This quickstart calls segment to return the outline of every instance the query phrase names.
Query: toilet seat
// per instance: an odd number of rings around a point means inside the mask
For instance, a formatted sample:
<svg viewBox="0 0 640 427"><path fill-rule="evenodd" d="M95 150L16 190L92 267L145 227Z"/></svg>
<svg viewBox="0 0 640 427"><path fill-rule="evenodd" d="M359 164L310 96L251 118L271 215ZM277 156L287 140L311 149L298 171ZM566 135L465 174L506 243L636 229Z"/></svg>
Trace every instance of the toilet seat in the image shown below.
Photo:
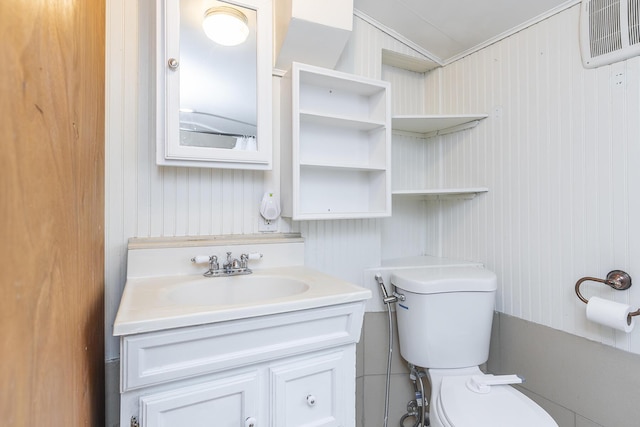
<svg viewBox="0 0 640 427"><path fill-rule="evenodd" d="M486 394L481 394L471 391L466 385L469 376L462 376L443 377L437 401L438 410L443 425L453 427L557 427L555 421L540 407L516 389L508 385L492 386L490 392Z"/></svg>

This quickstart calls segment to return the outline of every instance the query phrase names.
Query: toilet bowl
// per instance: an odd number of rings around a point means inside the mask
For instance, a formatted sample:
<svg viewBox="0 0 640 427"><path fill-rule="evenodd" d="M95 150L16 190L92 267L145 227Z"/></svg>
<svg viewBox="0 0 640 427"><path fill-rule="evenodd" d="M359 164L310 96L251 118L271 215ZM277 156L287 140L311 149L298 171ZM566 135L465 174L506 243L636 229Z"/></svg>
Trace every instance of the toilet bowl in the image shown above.
<svg viewBox="0 0 640 427"><path fill-rule="evenodd" d="M555 421L541 407L509 384L485 385L521 379L486 376L478 367L487 361L497 281L495 273L478 266L453 266L397 270L391 274L391 281L401 299L396 306L401 356L409 363L426 369L431 385L429 411L430 427L557 427Z"/></svg>

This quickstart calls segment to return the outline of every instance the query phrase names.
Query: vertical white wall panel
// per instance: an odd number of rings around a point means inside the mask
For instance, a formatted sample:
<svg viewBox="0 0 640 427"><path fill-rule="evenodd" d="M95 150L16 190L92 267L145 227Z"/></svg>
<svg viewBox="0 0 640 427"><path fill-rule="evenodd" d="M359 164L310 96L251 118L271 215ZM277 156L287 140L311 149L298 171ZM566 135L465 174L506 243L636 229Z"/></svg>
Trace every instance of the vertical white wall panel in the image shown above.
<svg viewBox="0 0 640 427"><path fill-rule="evenodd" d="M106 186L106 320L106 359L118 357L118 341L111 337L112 326L125 282L127 241L131 237L156 237L240 234L258 233L259 206L264 190L279 186L279 171L268 172L189 168L161 167L155 164L155 128L153 96L152 23L154 0L128 2L119 0L109 4L108 119ZM382 226L387 220L360 220L296 222L281 219L280 232L301 231L306 240L306 264L357 283L361 283L363 269L379 265L382 255ZM382 73L381 48L409 54L410 48L355 17L353 34L337 68L343 71L379 79ZM424 80L421 76L399 70L390 70L390 77L401 92L394 99L394 108L409 113L424 102L420 94ZM407 239L400 235L394 242L402 242L389 252L398 256L415 255L417 251L424 252L425 232L406 226ZM421 228L424 207L419 212L407 213L402 219L405 224L413 218ZM278 153L279 113L274 112L274 155ZM274 90L279 85L274 77ZM408 108L403 103L403 99L410 103ZM281 105L276 97L274 106Z"/></svg>
<svg viewBox="0 0 640 427"><path fill-rule="evenodd" d="M381 256L380 227L380 220L368 219L360 220L303 221L297 224L302 234L305 238L305 265L326 272L353 283L361 284L364 269L378 265ZM374 284L364 284L372 288Z"/></svg>
<svg viewBox="0 0 640 427"><path fill-rule="evenodd" d="M627 219L629 226L627 234L628 258L627 262L637 270L636 264L640 258L640 222L637 214L640 210L640 193L636 184L640 182L640 168L636 162L640 157L640 126L636 118L640 117L640 56L626 61L626 78L626 91L630 95L626 101L625 105L627 109L626 115L629 119L625 121L622 127L627 144L627 174L626 178L628 195L628 204L626 208L628 214ZM635 333L629 337L631 350L640 354L640 334ZM629 291L631 304L635 306L640 298L640 290L637 288ZM637 95L634 99L633 93Z"/></svg>
<svg viewBox="0 0 640 427"><path fill-rule="evenodd" d="M473 130L427 139L393 133L393 188L428 185L489 187L490 191L470 201L429 202L405 200L394 202L392 219L293 222L281 220L281 231L301 231L306 240L306 264L359 284L363 269L375 266L383 259L428 253L483 261L499 275L498 310L640 354L640 331L627 335L586 322L585 307L573 294L574 281L585 275L603 276L609 269L623 268L635 277L640 273L640 217L640 192L636 188L640 178L640 83L640 62L638 58L594 70L582 69L577 38L578 7L574 7L452 64L421 75L381 65L381 48L409 54L411 49L356 17L352 36L337 66L339 70L391 81L393 111L397 114L488 112L491 116ZM109 336L124 283L126 244L129 237L235 234L257 233L259 203L265 187L278 183L280 173L159 167L155 163L149 52L150 0L135 2L116 1L110 5L108 102L106 248L106 329ZM589 285L584 292L640 305L640 287L616 293L601 285ZM118 341L107 339L107 358L117 357Z"/></svg>
<svg viewBox="0 0 640 427"><path fill-rule="evenodd" d="M382 64L382 80L388 81L391 85L391 107L392 115L411 115L420 114L425 111L425 99L424 94L425 78L425 74L404 70L400 68Z"/></svg>
<svg viewBox="0 0 640 427"><path fill-rule="evenodd" d="M123 0L110 2L107 6L107 42L106 51L108 67L106 71L106 98L105 173L106 177L105 200L105 329L106 359L118 357L118 340L112 337L113 323L124 285L126 248L126 236L132 234L135 227L137 201L131 185L136 156L137 110L123 108L123 105L136 105L138 92L137 80L131 76L130 69L138 69L138 3Z"/></svg>
<svg viewBox="0 0 640 427"><path fill-rule="evenodd" d="M640 274L640 260L637 256L640 218L633 214L638 206L637 182L640 159L638 144L639 121L638 58L592 70L583 69L580 60L577 33L579 8L576 6L452 64L426 79L438 79L442 84L441 113L487 112L491 115L475 129L442 137L441 167L445 186L486 185L491 191L469 202L448 202L442 205L442 251L445 256L479 259L499 275L498 309L503 312L640 354L638 331L626 334L588 322L585 316L585 305L576 298L573 288L575 283L582 276L604 277L609 270L620 268L634 276ZM603 285L589 283L584 285L584 293L640 306L640 290L616 292Z"/></svg>
<svg viewBox="0 0 640 427"><path fill-rule="evenodd" d="M381 79L382 73L382 49L388 49L396 52L413 56L421 56L404 44L379 30L357 16L354 16L352 33L349 41L336 66L337 70L364 76Z"/></svg>

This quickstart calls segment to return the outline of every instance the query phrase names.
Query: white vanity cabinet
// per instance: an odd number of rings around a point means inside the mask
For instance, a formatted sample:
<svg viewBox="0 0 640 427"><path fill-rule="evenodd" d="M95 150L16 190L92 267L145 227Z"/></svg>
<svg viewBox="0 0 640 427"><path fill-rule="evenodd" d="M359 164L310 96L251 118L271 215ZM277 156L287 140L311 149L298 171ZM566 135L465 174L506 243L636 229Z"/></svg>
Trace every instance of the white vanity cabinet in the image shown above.
<svg viewBox="0 0 640 427"><path fill-rule="evenodd" d="M141 396L139 397L140 411L139 424L144 427L167 426L208 426L212 425L221 426L245 426L245 421L250 425L252 421L259 419L259 388L260 380L258 370L215 379L199 384L195 384ZM253 421L255 427L257 423Z"/></svg>
<svg viewBox="0 0 640 427"><path fill-rule="evenodd" d="M390 157L391 125L389 83L299 63L293 63L291 70L282 78L281 175L281 196L283 215L298 220L335 219L384 217L391 215L391 186Z"/></svg>
<svg viewBox="0 0 640 427"><path fill-rule="evenodd" d="M272 401L272 426L285 427L320 426L324 427L353 425L355 417L355 390L354 386L355 370L355 356L354 345L339 347L333 351L286 359L269 365L269 373Z"/></svg>
<svg viewBox="0 0 640 427"><path fill-rule="evenodd" d="M355 427L355 348L361 329L364 303L358 302L209 324L125 335L121 337L121 426L170 427L195 426L238 427L300 427L304 426Z"/></svg>

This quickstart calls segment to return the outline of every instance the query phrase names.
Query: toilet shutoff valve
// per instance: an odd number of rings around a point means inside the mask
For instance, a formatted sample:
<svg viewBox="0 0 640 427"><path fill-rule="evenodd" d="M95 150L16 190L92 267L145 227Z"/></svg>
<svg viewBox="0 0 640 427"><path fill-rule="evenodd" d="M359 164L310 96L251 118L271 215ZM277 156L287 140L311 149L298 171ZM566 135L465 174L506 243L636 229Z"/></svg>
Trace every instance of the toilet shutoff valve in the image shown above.
<svg viewBox="0 0 640 427"><path fill-rule="evenodd" d="M472 391L482 394L488 394L491 390L491 386L498 385L504 385L524 383L524 380L522 377L515 375L494 375L489 374L485 375L474 375L467 381L466 386Z"/></svg>
<svg viewBox="0 0 640 427"><path fill-rule="evenodd" d="M416 391L415 394L415 400L418 407L422 407L423 405L423 399L422 394L420 391Z"/></svg>

